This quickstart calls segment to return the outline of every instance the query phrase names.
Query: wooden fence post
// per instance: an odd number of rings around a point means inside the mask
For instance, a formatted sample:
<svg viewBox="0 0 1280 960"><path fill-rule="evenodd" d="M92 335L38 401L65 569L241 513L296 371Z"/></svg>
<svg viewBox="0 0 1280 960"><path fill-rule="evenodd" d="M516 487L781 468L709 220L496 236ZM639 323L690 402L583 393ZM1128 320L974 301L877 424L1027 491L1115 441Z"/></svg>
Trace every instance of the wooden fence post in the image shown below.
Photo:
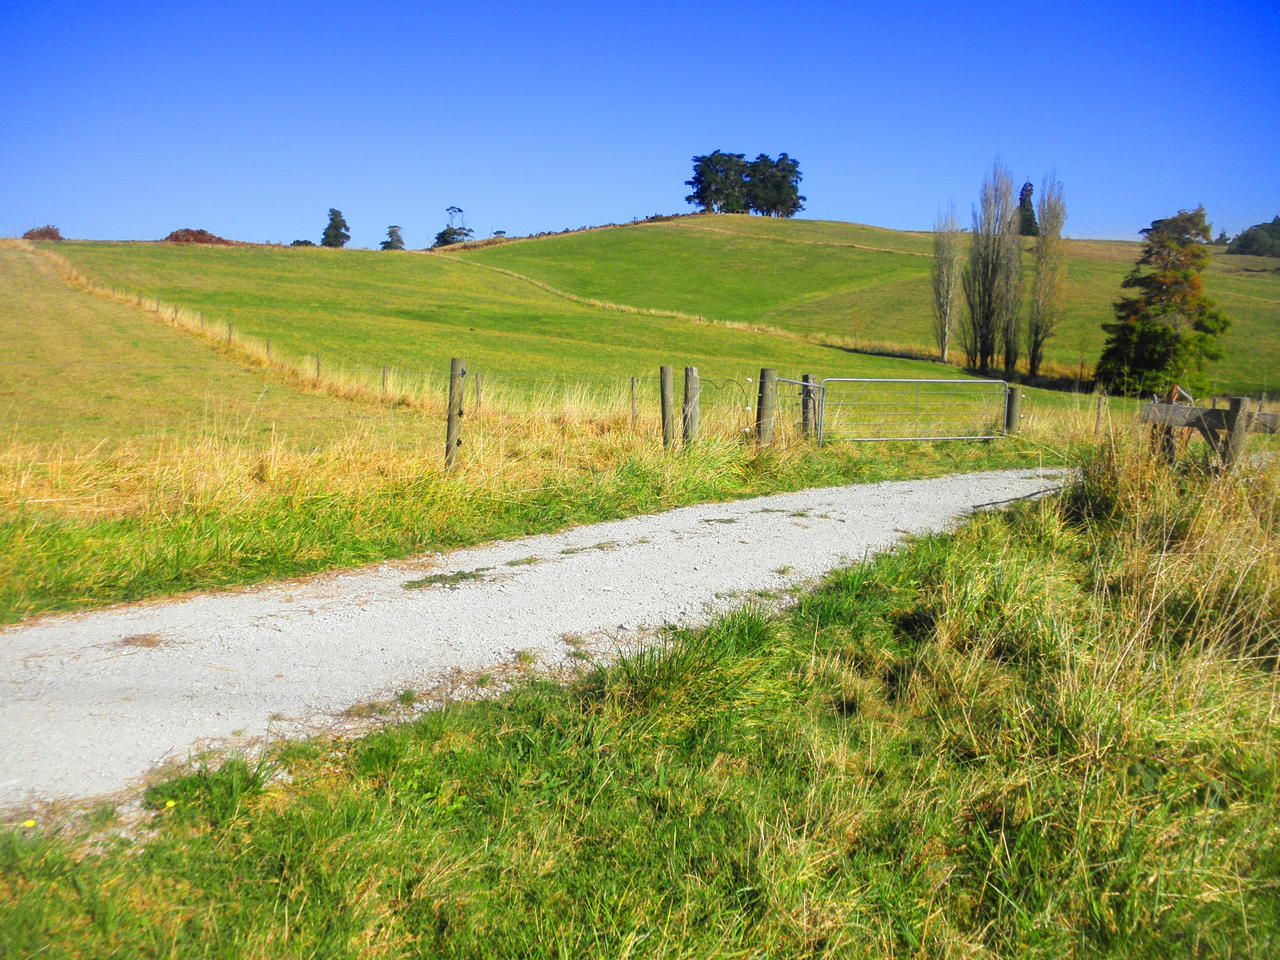
<svg viewBox="0 0 1280 960"><path fill-rule="evenodd" d="M804 385L801 389L801 420L802 434L805 439L810 439L814 434L815 408L815 396L813 375L805 373L801 378Z"/></svg>
<svg viewBox="0 0 1280 960"><path fill-rule="evenodd" d="M381 371L381 396L385 398L387 394L388 378L388 366L383 364Z"/></svg>
<svg viewBox="0 0 1280 960"><path fill-rule="evenodd" d="M226 335L225 340L228 345L232 342L232 338L233 332L232 323L228 320L226 324Z"/></svg>
<svg viewBox="0 0 1280 960"><path fill-rule="evenodd" d="M1005 415L1005 435L1015 435L1019 432L1020 422L1020 389L1014 385L1007 388Z"/></svg>
<svg viewBox="0 0 1280 960"><path fill-rule="evenodd" d="M636 432L638 421L637 382L637 378L633 376L630 379L630 401L631 423L631 429L633 433Z"/></svg>
<svg viewBox="0 0 1280 960"><path fill-rule="evenodd" d="M451 469L456 462L458 449L461 445L461 422L463 415L463 379L466 374L466 366L462 359L452 358L450 368L445 459L446 469Z"/></svg>
<svg viewBox="0 0 1280 960"><path fill-rule="evenodd" d="M314 374L314 379L316 384L318 384L320 380L321 370L321 359L319 354L315 355Z"/></svg>
<svg viewBox="0 0 1280 960"><path fill-rule="evenodd" d="M474 411L478 412L481 406L482 400L482 373L478 371L474 373L475 391L475 398Z"/></svg>
<svg viewBox="0 0 1280 960"><path fill-rule="evenodd" d="M1226 433L1222 449L1223 464L1229 469L1239 462L1245 452L1250 416L1250 400L1246 397L1230 397L1228 403L1226 418Z"/></svg>
<svg viewBox="0 0 1280 960"><path fill-rule="evenodd" d="M672 366L660 366L660 393L663 443L664 449L670 449L674 441L674 413L673 390L673 377Z"/></svg>
<svg viewBox="0 0 1280 960"><path fill-rule="evenodd" d="M265 344L266 358L269 363L271 359L271 342L269 338L265 340Z"/></svg>
<svg viewBox="0 0 1280 960"><path fill-rule="evenodd" d="M1104 412L1107 407L1107 396L1104 390L1097 394L1096 404L1095 425L1094 435L1100 435L1102 431Z"/></svg>
<svg viewBox="0 0 1280 960"><path fill-rule="evenodd" d="M776 407L776 385L777 377L776 370L762 367L759 378L755 431L758 444L767 445L772 442Z"/></svg>
<svg viewBox="0 0 1280 960"><path fill-rule="evenodd" d="M684 394L682 412L683 434L683 441L686 446L695 442L698 436L700 420L700 382L697 367L686 367L684 373Z"/></svg>

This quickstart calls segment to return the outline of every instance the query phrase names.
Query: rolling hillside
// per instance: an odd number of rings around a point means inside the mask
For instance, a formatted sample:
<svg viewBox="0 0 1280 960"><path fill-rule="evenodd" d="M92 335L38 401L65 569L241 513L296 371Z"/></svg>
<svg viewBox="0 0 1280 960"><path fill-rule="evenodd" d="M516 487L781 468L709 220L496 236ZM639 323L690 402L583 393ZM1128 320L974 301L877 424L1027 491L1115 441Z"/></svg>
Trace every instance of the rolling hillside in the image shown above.
<svg viewBox="0 0 1280 960"><path fill-rule="evenodd" d="M900 232L844 223L775 220L720 214L501 244L447 255L512 270L572 294L636 307L674 310L709 318L767 326L850 346L927 351L931 348L929 266L932 241L928 234ZM1209 374L1221 390L1257 392L1275 389L1280 376L1280 261L1261 258L1215 256L1206 278L1207 291L1235 321L1224 342L1228 357ZM1069 243L1068 314L1061 333L1049 344L1048 361L1064 373L1092 367L1102 344L1101 321L1108 319L1122 279L1138 255L1138 243L1073 240Z"/></svg>
<svg viewBox="0 0 1280 960"><path fill-rule="evenodd" d="M307 448L349 434L356 422L386 437L404 432L398 429L411 420L419 430L417 414L396 408L353 403L322 394L297 390L205 347L132 307L93 297L69 287L45 258L15 247L0 247L0 287L6 295L0 321L8 346L0 356L0 421L5 424L4 442L80 448L124 443L150 448L214 436L240 444L278 443Z"/></svg>
<svg viewBox="0 0 1280 960"><path fill-rule="evenodd" d="M158 244L63 243L56 249L97 284L116 287L197 310L214 326L229 322L249 337L270 338L275 353L303 357L319 353L325 364L376 370L386 364L403 371L440 375L451 356L461 356L491 377L524 380L613 378L655 374L660 364L695 364L709 378L752 375L762 366L771 365L792 376L804 372L833 376L960 376L936 364L862 355L811 343L796 335L780 336L673 317L603 309L573 301L472 261L433 255L256 247L201 248Z"/></svg>

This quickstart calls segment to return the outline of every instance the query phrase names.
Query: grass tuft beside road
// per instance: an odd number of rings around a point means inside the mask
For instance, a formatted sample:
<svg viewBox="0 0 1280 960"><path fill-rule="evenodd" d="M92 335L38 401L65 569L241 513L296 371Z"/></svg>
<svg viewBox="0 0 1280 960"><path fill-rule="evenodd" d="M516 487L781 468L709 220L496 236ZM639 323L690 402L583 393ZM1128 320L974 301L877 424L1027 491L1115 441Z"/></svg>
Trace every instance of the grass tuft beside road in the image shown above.
<svg viewBox="0 0 1280 960"><path fill-rule="evenodd" d="M960 530L835 575L778 617L745 610L561 687L532 681L495 701L449 707L356 741L318 740L288 745L259 765L236 761L152 789L155 835L143 841L78 841L17 828L0 837L0 949L8 955L83 956L857 956L1272 956L1280 942L1280 743L1275 666L1280 618L1280 475L1273 471L1228 478L1158 470L1135 445L1090 459L1079 483L1060 497L976 518Z"/></svg>

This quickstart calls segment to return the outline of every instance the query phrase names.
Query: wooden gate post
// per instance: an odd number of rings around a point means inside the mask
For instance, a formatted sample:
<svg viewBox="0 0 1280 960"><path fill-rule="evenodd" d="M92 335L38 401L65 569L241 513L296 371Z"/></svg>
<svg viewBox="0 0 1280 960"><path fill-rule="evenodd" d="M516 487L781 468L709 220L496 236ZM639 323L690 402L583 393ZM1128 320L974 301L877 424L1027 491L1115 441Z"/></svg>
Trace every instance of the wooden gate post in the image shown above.
<svg viewBox="0 0 1280 960"><path fill-rule="evenodd" d="M1015 435L1019 432L1020 422L1020 389L1015 386L1008 386L1006 398L1005 421L1005 435Z"/></svg>
<svg viewBox="0 0 1280 960"><path fill-rule="evenodd" d="M801 378L804 385L801 389L801 421L802 433L805 439L811 439L814 432L815 410L815 396L813 375L805 373Z"/></svg>
<svg viewBox="0 0 1280 960"><path fill-rule="evenodd" d="M466 374L465 362L458 358L452 358L450 368L446 439L445 462L446 469L452 469L456 462L459 448L461 444L461 423L463 415L463 379Z"/></svg>
<svg viewBox="0 0 1280 960"><path fill-rule="evenodd" d="M1241 459L1245 451L1250 415L1250 400L1246 397L1230 397L1226 414L1226 432L1222 448L1223 465L1229 469Z"/></svg>
<svg viewBox="0 0 1280 960"><path fill-rule="evenodd" d="M697 367L686 367L684 373L684 393L682 411L683 441L686 446L695 442L698 436L700 421L700 382Z"/></svg>
<svg viewBox="0 0 1280 960"><path fill-rule="evenodd" d="M660 367L660 393L663 443L664 449L670 449L674 442L675 429L674 422L673 379L672 367L665 365Z"/></svg>
<svg viewBox="0 0 1280 960"><path fill-rule="evenodd" d="M762 446L771 443L773 438L776 401L777 372L771 368L762 368L759 377L755 430L757 443Z"/></svg>

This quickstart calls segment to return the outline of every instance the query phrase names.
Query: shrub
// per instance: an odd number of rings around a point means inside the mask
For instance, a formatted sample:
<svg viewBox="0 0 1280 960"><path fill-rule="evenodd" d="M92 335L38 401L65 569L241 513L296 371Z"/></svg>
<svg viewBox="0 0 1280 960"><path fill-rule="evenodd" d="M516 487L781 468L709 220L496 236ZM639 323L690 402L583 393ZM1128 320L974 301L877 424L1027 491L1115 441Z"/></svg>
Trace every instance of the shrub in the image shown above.
<svg viewBox="0 0 1280 960"><path fill-rule="evenodd" d="M29 229L22 236L22 240L35 241L51 241L60 242L64 239L57 227L52 225L45 225L40 227Z"/></svg>

